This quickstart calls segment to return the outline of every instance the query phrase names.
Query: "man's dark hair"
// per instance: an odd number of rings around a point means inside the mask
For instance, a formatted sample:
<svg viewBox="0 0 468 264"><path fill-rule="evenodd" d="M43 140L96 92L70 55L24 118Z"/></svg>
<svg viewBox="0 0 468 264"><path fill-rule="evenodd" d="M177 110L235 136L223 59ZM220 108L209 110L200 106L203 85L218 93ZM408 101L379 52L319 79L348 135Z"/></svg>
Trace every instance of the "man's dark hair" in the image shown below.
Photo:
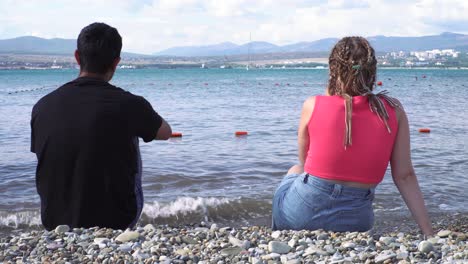
<svg viewBox="0 0 468 264"><path fill-rule="evenodd" d="M117 30L114 28L104 23L92 23L81 30L77 40L77 48L79 53L81 70L93 73L105 74L111 67L116 58L120 57L120 54L122 46L122 39Z"/></svg>

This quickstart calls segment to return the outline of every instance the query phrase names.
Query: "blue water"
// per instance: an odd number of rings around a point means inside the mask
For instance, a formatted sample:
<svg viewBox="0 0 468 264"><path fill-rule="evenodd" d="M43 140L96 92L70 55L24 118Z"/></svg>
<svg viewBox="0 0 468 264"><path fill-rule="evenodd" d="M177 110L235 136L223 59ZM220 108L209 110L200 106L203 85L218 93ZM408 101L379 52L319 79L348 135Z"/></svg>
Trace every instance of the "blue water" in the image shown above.
<svg viewBox="0 0 468 264"><path fill-rule="evenodd" d="M170 220L184 223L202 220L248 222L252 219L269 216L271 212L271 197L283 175L297 160L296 131L302 103L308 96L323 93L327 80L327 70L292 70L188 69L172 70L142 69L138 70L118 70L111 83L147 98L153 106L171 125L174 131L183 133L183 137L163 142L141 143L144 168L143 178L145 201L143 221L159 223ZM430 213L468 213L468 195L465 189L468 184L468 107L466 102L468 89L468 70L397 70L379 70L378 78L385 84L377 90L386 89L403 103L410 121L413 161ZM40 70L8 71L0 71L0 226L36 225L41 223L38 216L39 202L35 187L36 156L30 152L30 115L32 107L41 97L77 76L77 70ZM376 214L387 214L410 215L388 173L377 191ZM234 137L236 130L249 131L248 137ZM417 130L422 127L431 127L431 134L420 134Z"/></svg>

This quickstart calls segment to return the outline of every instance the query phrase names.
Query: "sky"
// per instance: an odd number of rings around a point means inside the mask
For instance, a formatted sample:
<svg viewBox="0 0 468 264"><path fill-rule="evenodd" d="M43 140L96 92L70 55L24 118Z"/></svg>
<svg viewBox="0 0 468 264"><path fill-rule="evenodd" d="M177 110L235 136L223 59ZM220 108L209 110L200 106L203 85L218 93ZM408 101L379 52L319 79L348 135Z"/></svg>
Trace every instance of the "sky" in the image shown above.
<svg viewBox="0 0 468 264"><path fill-rule="evenodd" d="M123 39L123 51L150 54L175 46L194 46L216 44L229 41L238 44L248 43L250 33L252 41L266 41L279 45L289 44L304 41L312 41L329 37L341 37L350 35L373 36L377 35L394 36L413 36L434 35L445 32L468 33L468 0L331 0L327 1L321 0L0 0L0 39L5 39L28 35L46 38L61 38L76 39L81 29L92 22L103 22L117 28Z"/></svg>

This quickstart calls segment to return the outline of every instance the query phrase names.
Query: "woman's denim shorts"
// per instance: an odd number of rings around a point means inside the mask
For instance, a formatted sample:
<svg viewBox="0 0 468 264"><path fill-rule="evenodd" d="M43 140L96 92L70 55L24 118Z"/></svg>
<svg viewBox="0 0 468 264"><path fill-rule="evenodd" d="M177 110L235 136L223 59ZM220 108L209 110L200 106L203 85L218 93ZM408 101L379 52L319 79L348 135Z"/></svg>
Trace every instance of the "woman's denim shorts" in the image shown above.
<svg viewBox="0 0 468 264"><path fill-rule="evenodd" d="M338 232L353 231L366 231L372 228L374 220L374 215L372 207L372 203L374 198L374 189L365 189L345 186L329 182L320 178L305 173L301 174L290 174L285 177L276 191L273 198L272 219L272 230L279 230L287 229L298 230L312 230L321 229Z"/></svg>

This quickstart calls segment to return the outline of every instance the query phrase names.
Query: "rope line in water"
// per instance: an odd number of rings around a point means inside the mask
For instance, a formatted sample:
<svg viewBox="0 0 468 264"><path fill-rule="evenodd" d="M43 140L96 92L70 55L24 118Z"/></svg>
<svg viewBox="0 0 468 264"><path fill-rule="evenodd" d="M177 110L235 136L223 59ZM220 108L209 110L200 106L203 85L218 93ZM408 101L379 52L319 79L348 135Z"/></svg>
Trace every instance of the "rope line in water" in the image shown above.
<svg viewBox="0 0 468 264"><path fill-rule="evenodd" d="M20 90L14 91L10 91L6 93L10 95L13 94L17 94L22 93L33 92L43 90L50 89L58 86L53 85L49 85L47 86L43 86L36 88Z"/></svg>

